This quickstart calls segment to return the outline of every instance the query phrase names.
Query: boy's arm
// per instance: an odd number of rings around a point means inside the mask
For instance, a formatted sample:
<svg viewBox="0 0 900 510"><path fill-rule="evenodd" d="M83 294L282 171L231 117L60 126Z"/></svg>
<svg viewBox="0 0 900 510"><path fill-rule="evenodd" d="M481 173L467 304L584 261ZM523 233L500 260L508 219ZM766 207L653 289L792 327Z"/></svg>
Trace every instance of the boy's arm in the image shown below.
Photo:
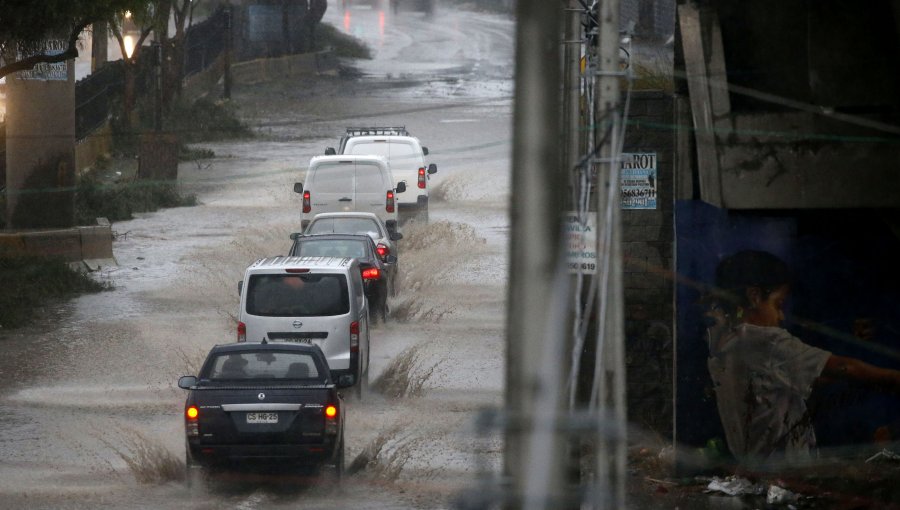
<svg viewBox="0 0 900 510"><path fill-rule="evenodd" d="M880 387L893 392L900 392L900 371L877 367L854 358L839 356L832 354L827 361L821 375L826 378L847 380Z"/></svg>

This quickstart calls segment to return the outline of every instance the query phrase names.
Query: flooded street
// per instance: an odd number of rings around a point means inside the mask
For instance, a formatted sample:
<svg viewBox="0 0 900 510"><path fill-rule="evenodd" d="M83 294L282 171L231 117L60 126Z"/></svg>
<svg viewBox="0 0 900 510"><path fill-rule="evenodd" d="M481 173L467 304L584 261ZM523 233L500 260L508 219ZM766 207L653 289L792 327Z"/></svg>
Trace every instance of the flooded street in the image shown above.
<svg viewBox="0 0 900 510"><path fill-rule="evenodd" d="M509 182L514 24L509 18L439 6L432 18L422 13L354 6L345 11L332 1L324 21L363 40L372 48L374 59L356 63L360 77L323 76L236 86L234 98L239 114L258 135L251 139L200 145L215 152L216 158L180 164L182 191L196 193L200 206L159 211L113 225L118 268L96 275L114 289L49 307L34 326L0 333L4 354L0 359L0 506L10 508L220 508L344 508L442 508L461 490L474 487L477 461L500 465L500 438L477 439L472 425L478 409L502 405ZM393 319L372 331L372 380L409 378L422 384L423 396L391 399L374 392L366 402L347 399L347 465L366 450L372 459L367 468L346 477L340 489L294 478L226 476L213 479L208 492L187 490L179 478L184 461L183 392L174 385L179 375L195 374L211 345L234 342L238 300L237 285L247 264L260 257L287 253L290 233L299 230L300 201L291 184L301 180L310 157L323 153L349 125L404 125L428 147L439 172L431 178L430 225L408 224L400 245L401 286L391 304ZM412 369L398 371L390 364L398 358L412 360Z"/></svg>

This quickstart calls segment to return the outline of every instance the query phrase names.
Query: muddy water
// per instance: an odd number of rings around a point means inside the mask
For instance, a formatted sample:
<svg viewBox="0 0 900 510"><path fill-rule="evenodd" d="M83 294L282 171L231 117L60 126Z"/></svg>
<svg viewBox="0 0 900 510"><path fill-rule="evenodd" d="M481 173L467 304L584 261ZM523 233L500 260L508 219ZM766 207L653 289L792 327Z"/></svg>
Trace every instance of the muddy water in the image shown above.
<svg viewBox="0 0 900 510"><path fill-rule="evenodd" d="M113 226L120 236L114 247L120 267L97 276L114 284L114 290L51 306L36 326L0 334L0 507L93 508L100 505L120 508L307 507L426 508L447 506L451 495L472 484L477 457L498 463L498 439L477 440L471 426L477 410L502 403L504 321L513 23L502 17L443 9L430 21L418 13L391 14L359 6L349 10L349 21L333 3L325 20L370 42L377 58L359 65L364 76L353 82L336 77L262 84L235 90L241 113L260 133L255 139L206 145L219 157L201 164L183 164L179 171L185 191L197 193L201 206L161 211ZM391 304L396 318L373 331L373 377L404 378L421 389L423 396L391 399L376 395L364 403L350 401L346 435L348 460L367 450L373 461L337 490L290 476L234 474L213 480L208 492L188 492L177 478L183 455L182 392L173 386L177 376L193 372L211 345L233 341L238 282L246 265L258 257L286 252L298 221L299 198L290 191L309 158L335 142L344 125L403 124L427 144L440 171L432 179L431 225L409 225L401 245L402 291ZM418 345L414 366L400 374L391 362Z"/></svg>

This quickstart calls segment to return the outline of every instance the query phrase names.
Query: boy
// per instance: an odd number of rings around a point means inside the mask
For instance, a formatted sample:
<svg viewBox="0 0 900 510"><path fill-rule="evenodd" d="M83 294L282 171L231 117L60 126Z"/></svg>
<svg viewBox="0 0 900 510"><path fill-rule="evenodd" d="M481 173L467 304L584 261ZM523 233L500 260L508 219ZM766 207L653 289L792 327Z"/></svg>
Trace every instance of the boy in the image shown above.
<svg viewBox="0 0 900 510"><path fill-rule="evenodd" d="M741 461L759 461L783 456L787 461L808 458L815 443L815 435L806 403L815 382L825 379L847 379L896 391L900 390L900 372L876 367L853 358L844 357L807 345L780 326L784 319L784 305L790 293L790 274L786 264L770 253L750 250L737 253L723 260L716 269L716 289L712 294L710 311L706 314L713 320L707 331L709 348L708 368L714 384L719 412L730 450Z"/></svg>

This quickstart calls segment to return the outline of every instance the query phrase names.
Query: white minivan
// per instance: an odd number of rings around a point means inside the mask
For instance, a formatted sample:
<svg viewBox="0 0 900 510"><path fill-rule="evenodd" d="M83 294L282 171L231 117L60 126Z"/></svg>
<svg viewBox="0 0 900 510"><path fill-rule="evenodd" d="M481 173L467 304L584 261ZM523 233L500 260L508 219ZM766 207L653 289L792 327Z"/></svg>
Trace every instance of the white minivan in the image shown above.
<svg viewBox="0 0 900 510"><path fill-rule="evenodd" d="M360 394L368 383L369 341L368 307L358 261L351 258L317 257L289 257L279 256L257 260L246 269L243 280L239 283L240 301L237 332L237 342L293 342L317 345L325 355L334 380L345 374L353 375Z"/></svg>
<svg viewBox="0 0 900 510"><path fill-rule="evenodd" d="M409 134L405 127L347 128L347 134L342 138L339 153L345 155L378 155L386 158L395 178L406 183L408 191L398 199L397 204L402 223L408 219L415 218L427 222L428 218L429 182L432 174L437 173L437 165L427 164L425 158L429 153L427 148L421 145L419 139ZM328 148L325 153L336 152L334 149Z"/></svg>
<svg viewBox="0 0 900 510"><path fill-rule="evenodd" d="M361 156L345 156L318 156L311 159L306 175L305 183L295 183L294 191L302 194L301 228L305 229L309 222L316 214L330 212L371 212L381 218L391 231L395 231L397 224L397 195L406 191L406 183L395 183L391 169L385 158L371 155Z"/></svg>

